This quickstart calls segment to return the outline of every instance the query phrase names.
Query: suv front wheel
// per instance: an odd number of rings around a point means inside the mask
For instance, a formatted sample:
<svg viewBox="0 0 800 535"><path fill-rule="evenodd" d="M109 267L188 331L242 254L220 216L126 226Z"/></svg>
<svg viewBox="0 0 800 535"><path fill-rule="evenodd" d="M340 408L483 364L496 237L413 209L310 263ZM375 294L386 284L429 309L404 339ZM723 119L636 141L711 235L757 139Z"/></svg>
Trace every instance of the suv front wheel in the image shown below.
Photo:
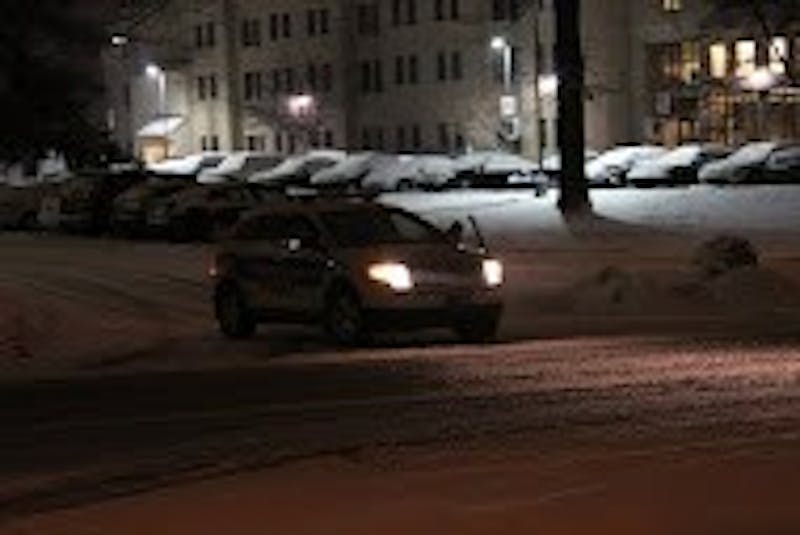
<svg viewBox="0 0 800 535"><path fill-rule="evenodd" d="M357 345L364 340L366 333L363 311L355 293L351 290L341 289L332 292L327 302L324 321L326 332L339 344L349 346Z"/></svg>
<svg viewBox="0 0 800 535"><path fill-rule="evenodd" d="M231 286L221 287L217 293L215 301L216 314L220 330L227 338L234 339L246 339L252 337L256 330L257 325L252 313L247 307L243 296L239 290Z"/></svg>

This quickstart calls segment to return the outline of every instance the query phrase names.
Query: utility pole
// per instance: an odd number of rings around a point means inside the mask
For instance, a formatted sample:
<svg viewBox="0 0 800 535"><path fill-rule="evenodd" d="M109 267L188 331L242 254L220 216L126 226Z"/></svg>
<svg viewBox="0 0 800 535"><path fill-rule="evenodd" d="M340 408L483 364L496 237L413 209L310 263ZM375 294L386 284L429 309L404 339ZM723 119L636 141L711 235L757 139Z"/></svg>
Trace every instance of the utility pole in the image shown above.
<svg viewBox="0 0 800 535"><path fill-rule="evenodd" d="M561 195L558 205L564 217L579 217L591 214L592 208L588 192L588 185L585 175L585 159L584 62L581 39L581 0L555 0L556 24L556 69L559 77L558 94L558 139L561 156Z"/></svg>

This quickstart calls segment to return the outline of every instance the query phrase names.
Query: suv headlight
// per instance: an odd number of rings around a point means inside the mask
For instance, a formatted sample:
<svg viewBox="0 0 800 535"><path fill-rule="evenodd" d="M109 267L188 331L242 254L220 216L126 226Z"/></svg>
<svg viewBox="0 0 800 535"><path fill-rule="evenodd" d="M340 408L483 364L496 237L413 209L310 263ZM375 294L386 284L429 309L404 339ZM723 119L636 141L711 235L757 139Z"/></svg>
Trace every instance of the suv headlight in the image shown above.
<svg viewBox="0 0 800 535"><path fill-rule="evenodd" d="M504 272L502 263L498 260L494 259L484 259L482 265L483 277L485 282L488 287L493 288L501 286L504 280Z"/></svg>
<svg viewBox="0 0 800 535"><path fill-rule="evenodd" d="M368 270L369 279L373 281L385 284L393 290L397 292L409 292L414 286L410 271L407 266L401 263L380 263L371 265Z"/></svg>

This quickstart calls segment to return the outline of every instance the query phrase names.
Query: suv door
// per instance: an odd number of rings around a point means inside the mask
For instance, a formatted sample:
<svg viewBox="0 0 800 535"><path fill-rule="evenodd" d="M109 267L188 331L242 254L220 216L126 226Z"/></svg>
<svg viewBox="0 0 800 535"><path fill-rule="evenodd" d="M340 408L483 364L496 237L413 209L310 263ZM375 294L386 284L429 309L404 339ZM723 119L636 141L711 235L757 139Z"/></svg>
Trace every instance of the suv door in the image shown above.
<svg viewBox="0 0 800 535"><path fill-rule="evenodd" d="M242 223L235 234L237 278L248 296L248 303L255 308L266 310L280 319L280 314L287 313L293 317L314 315L321 308L325 274L328 259L322 248L320 234L316 226L307 218L301 215L277 214L257 217Z"/></svg>

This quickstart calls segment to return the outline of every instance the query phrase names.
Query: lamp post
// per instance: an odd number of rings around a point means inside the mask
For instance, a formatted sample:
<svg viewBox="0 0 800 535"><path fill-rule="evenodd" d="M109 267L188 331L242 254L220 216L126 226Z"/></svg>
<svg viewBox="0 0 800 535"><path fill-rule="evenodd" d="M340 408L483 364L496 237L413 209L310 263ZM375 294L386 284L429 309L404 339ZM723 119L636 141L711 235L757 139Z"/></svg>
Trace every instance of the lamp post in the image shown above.
<svg viewBox="0 0 800 535"><path fill-rule="evenodd" d="M493 51L501 55L502 63L502 74L503 90L499 101L500 121L500 136L506 145L513 149L519 137L519 106L516 97L513 93L513 50L508 40L501 36L494 36L490 42L490 46Z"/></svg>
<svg viewBox="0 0 800 535"><path fill-rule="evenodd" d="M169 157L168 123L165 119L166 111L166 73L160 66L154 63L149 63L145 68L145 75L156 84L157 94L157 102L156 119L162 121L163 125L163 133L162 133L164 157L165 159Z"/></svg>

